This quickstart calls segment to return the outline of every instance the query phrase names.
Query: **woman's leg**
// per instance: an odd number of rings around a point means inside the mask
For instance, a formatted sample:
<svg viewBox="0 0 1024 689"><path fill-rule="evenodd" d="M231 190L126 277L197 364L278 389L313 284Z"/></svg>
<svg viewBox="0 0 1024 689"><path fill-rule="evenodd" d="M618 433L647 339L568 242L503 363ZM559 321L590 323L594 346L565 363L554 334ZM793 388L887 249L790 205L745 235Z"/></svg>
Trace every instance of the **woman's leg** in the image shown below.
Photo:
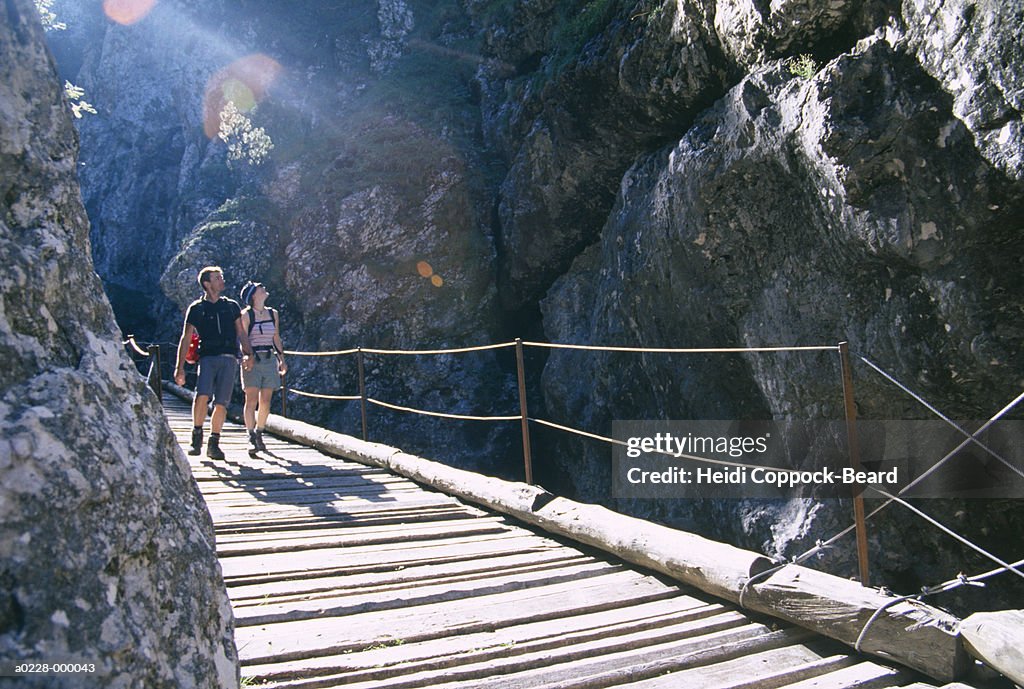
<svg viewBox="0 0 1024 689"><path fill-rule="evenodd" d="M254 430L255 424L257 403L259 398L260 389L253 387L244 389L244 394L245 398L243 412L243 417L246 428L250 431Z"/></svg>
<svg viewBox="0 0 1024 689"><path fill-rule="evenodd" d="M261 388L259 391L259 401L256 425L259 430L264 430L270 410L271 400L275 388Z"/></svg>

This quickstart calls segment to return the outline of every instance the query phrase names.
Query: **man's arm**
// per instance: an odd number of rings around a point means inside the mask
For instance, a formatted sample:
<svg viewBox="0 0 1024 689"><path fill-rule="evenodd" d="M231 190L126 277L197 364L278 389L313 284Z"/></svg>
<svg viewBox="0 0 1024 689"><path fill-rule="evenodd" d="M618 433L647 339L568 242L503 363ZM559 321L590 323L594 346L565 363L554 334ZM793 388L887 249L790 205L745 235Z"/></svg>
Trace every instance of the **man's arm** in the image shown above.
<svg viewBox="0 0 1024 689"><path fill-rule="evenodd" d="M180 386L185 384L185 374L184 370L185 358L195 327L186 321L183 327L183 331L177 349L177 357L174 377L175 383Z"/></svg>
<svg viewBox="0 0 1024 689"><path fill-rule="evenodd" d="M243 326L241 313L235 320L236 334L241 346L243 354L243 367L250 371L253 366L253 352L249 341L246 327Z"/></svg>

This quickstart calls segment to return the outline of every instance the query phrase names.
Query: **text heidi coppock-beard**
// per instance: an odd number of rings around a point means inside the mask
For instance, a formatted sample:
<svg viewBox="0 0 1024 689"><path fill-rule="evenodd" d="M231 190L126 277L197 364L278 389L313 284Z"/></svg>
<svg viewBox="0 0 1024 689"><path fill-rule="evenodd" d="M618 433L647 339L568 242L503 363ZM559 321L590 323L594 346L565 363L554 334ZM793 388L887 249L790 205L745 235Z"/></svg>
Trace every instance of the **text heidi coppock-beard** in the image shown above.
<svg viewBox="0 0 1024 689"><path fill-rule="evenodd" d="M710 485L733 484L768 484L779 487L803 485L866 484L889 488L899 485L899 466L887 471L869 472L846 468L839 470L825 469L814 471L782 471L765 468L736 467L728 469L701 467L690 469L670 467L660 471L646 471L638 467L632 467L626 471L626 480L633 484L697 484Z"/></svg>
<svg viewBox="0 0 1024 689"><path fill-rule="evenodd" d="M868 497L881 497L874 490L916 498L1024 498L1024 421L1000 420L998 424L988 424L968 442L962 430L943 421L917 420L858 420L856 427L860 467L850 453L845 421L743 420L643 420L612 422L612 436L620 441L612 448L611 497L629 499L736 499L849 498L851 491L867 490ZM982 423L960 420L959 428L979 429Z"/></svg>

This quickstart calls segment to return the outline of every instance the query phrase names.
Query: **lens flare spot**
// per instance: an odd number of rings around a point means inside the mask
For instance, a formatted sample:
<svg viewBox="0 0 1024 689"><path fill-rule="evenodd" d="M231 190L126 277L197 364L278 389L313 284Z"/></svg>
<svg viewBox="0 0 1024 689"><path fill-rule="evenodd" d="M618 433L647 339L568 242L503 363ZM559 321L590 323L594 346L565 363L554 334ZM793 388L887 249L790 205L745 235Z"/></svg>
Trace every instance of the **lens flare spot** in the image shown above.
<svg viewBox="0 0 1024 689"><path fill-rule="evenodd" d="M204 98L204 130L208 138L214 138L218 134L220 127L220 114L228 102L232 102L240 112L248 112L264 99L269 89L283 69L280 64L268 56L261 54L253 54L238 59L212 75L207 83Z"/></svg>
<svg viewBox="0 0 1024 689"><path fill-rule="evenodd" d="M444 280L440 276L435 274L431 278L431 282L434 286L439 288L444 284Z"/></svg>
<svg viewBox="0 0 1024 689"><path fill-rule="evenodd" d="M255 95L250 87L243 82L234 78L230 78L224 82L222 90L225 101L229 101L233 102L237 109L242 112L249 112L255 107L256 103Z"/></svg>
<svg viewBox="0 0 1024 689"><path fill-rule="evenodd" d="M421 277L428 278L433 275L433 270L430 264L425 261L419 261L416 266L418 272Z"/></svg>
<svg viewBox="0 0 1024 689"><path fill-rule="evenodd" d="M136 23L145 17L152 10L157 0L103 0L103 9L108 18L117 23L124 25L130 25Z"/></svg>

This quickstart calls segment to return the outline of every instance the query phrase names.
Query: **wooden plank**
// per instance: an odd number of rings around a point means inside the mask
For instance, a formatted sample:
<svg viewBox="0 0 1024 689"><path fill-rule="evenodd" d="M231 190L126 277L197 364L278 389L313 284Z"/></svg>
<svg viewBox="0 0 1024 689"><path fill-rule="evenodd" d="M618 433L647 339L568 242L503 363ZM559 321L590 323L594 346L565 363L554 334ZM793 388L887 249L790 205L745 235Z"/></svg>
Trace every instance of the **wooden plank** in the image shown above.
<svg viewBox="0 0 1024 689"><path fill-rule="evenodd" d="M846 655L824 657L810 646L799 644L792 645L746 653L727 660L687 668L656 676L633 684L638 689L677 689L681 687L699 687L703 689L771 689L782 686L791 680L800 681L810 675L816 675L851 662Z"/></svg>
<svg viewBox="0 0 1024 689"><path fill-rule="evenodd" d="M373 546L342 548L329 548L291 553L273 553L257 555L243 555L221 558L222 571L226 580L234 577L269 572L280 574L298 575L328 571L358 571L362 568L377 570L399 567L407 567L422 563L453 561L530 551L539 552L560 547L556 543L531 535L498 534L494 535L459 537L412 547L399 543L380 544Z"/></svg>
<svg viewBox="0 0 1024 689"><path fill-rule="evenodd" d="M466 522L445 522L420 526L411 525L406 528L372 531L335 529L302 534L286 533L272 533L263 538L251 538L222 543L218 538L217 556L230 556L318 549L330 547L344 547L367 546L379 544L409 544L457 536L507 534L513 531L499 518L489 519L477 519Z"/></svg>
<svg viewBox="0 0 1024 689"><path fill-rule="evenodd" d="M556 570L538 570L497 575L482 579L450 581L379 591L343 591L336 595L323 595L280 603L272 602L235 609L235 628L247 626L326 617L339 617L370 611L381 611L460 600L515 591L527 592L532 589L572 582L582 585L586 581L623 571L622 568L600 561L593 561L560 568Z"/></svg>
<svg viewBox="0 0 1024 689"><path fill-rule="evenodd" d="M854 665L820 675L792 684L785 685L785 689L884 689L889 687L898 686L905 680L907 673L871 662L859 662Z"/></svg>
<svg viewBox="0 0 1024 689"><path fill-rule="evenodd" d="M283 598L295 596L314 596L324 592L348 590L384 590L418 584L422 582L472 580L491 576L494 572L542 569L594 561L593 559L569 548L561 548L543 552L497 556L474 560L461 560L451 563L429 564L392 570L388 572L350 573L335 576L288 580L229 587L228 593L234 605L239 606L261 602L269 598Z"/></svg>
<svg viewBox="0 0 1024 689"><path fill-rule="evenodd" d="M1017 684L1024 686L1024 610L1007 610L1003 611L975 613L966 618L960 625L960 632L965 641L966 648L971 655L1010 679Z"/></svg>
<svg viewBox="0 0 1024 689"><path fill-rule="evenodd" d="M346 502L336 501L299 507L287 505L263 505L245 509L221 510L222 514L215 525L225 527L296 518L309 519L318 517L343 519L348 518L355 520L366 517L389 516L395 514L406 514L413 510L457 509L462 507L461 503L437 493L420 494L420 499L403 500L400 505L396 503L364 501L358 503L350 501Z"/></svg>
<svg viewBox="0 0 1024 689"><path fill-rule="evenodd" d="M817 660L820 656L798 642L811 636L806 631L791 629L773 632L758 624L749 624L742 627L638 650L575 659L555 665L540 663L531 668L478 679L458 677L453 681L435 683L429 686L439 689L527 689L535 688L584 689L627 683L631 686L640 687L674 672L680 676L687 672L691 673L687 680L660 685L673 688L690 687L704 689L709 686L705 679L721 675L728 676L735 668L758 662L762 658L770 658L775 667ZM388 689L415 686L407 683L383 684ZM371 689L357 685L351 689Z"/></svg>
<svg viewBox="0 0 1024 689"><path fill-rule="evenodd" d="M388 677L459 666L471 662L490 662L511 655L552 648L572 648L583 642L661 628L723 616L743 617L717 603L707 604L691 597L682 596L579 615L503 626L482 632L448 636L421 642L369 649L354 653L331 655L264 665L247 665L246 670L249 675L276 680L311 678L329 675L349 681L373 681Z"/></svg>
<svg viewBox="0 0 1024 689"><path fill-rule="evenodd" d="M622 636L605 636L590 640L559 644L543 643L537 647L517 643L502 654L472 654L462 663L410 672L384 662L384 667L376 671L331 675L325 686L346 686L350 689L411 689L417 687L444 687L504 689L554 686L566 678L588 677L586 686L609 686L605 679L617 673L632 672L648 663L660 663L670 657L677 661L689 654L709 653L721 658L735 656L737 647L747 652L750 648L767 649L784 647L788 642L783 635L774 635L758 624L719 624L710 618L702 625L698 622L642 631ZM297 687L316 686L317 681L290 684Z"/></svg>
<svg viewBox="0 0 1024 689"><path fill-rule="evenodd" d="M388 643L398 639L407 642L438 638L448 635L478 632L498 626L566 616L580 612L590 612L679 595L677 589L631 572L622 572L598 578L596 582L559 584L525 592L516 591L485 596L468 600L418 606L413 609L350 614L341 625L335 617L240 628L236 630L236 641L242 662L266 662L363 649L374 643Z"/></svg>
<svg viewBox="0 0 1024 689"><path fill-rule="evenodd" d="M475 519L485 515L480 511L460 508L457 504L441 506L407 509L375 510L345 513L332 512L315 515L308 514L276 515L272 518L257 516L252 518L214 524L219 540L252 533L265 533L290 531L315 530L326 528L359 529L367 527L400 525L414 521L423 523Z"/></svg>

